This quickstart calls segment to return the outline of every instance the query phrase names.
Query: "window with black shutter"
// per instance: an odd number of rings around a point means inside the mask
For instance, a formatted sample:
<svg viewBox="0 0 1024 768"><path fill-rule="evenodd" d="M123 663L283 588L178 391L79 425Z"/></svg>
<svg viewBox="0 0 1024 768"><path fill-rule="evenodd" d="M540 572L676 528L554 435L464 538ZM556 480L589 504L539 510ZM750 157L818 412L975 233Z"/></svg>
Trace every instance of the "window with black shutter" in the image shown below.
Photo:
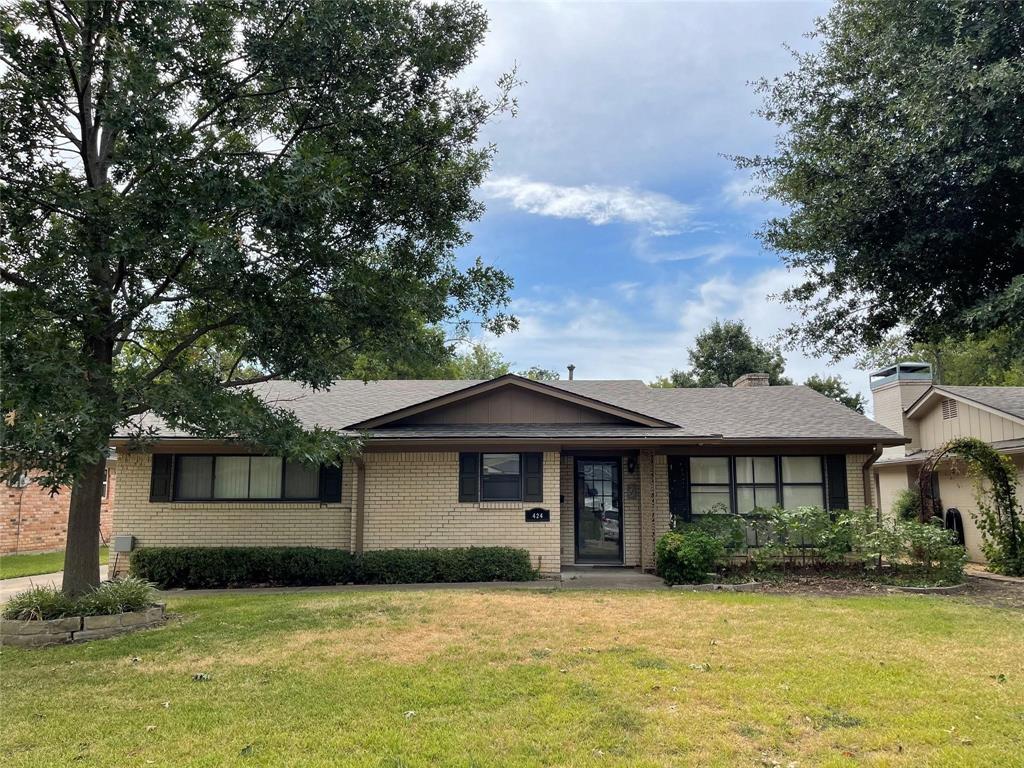
<svg viewBox="0 0 1024 768"><path fill-rule="evenodd" d="M522 453L523 481L523 501L543 501L543 454L539 452Z"/></svg>
<svg viewBox="0 0 1024 768"><path fill-rule="evenodd" d="M152 458L150 500L151 502L172 501L173 468L173 454L154 454Z"/></svg>
<svg viewBox="0 0 1024 768"><path fill-rule="evenodd" d="M480 454L475 452L464 452L459 454L458 501L464 503L479 502L479 486Z"/></svg>
<svg viewBox="0 0 1024 768"><path fill-rule="evenodd" d="M669 501L670 513L673 519L685 521L689 521L690 517L689 494L687 479L688 457L682 456L668 456L668 463Z"/></svg>
<svg viewBox="0 0 1024 768"><path fill-rule="evenodd" d="M846 463L846 455L828 455L826 459L826 466L828 493L828 507L830 511L849 509Z"/></svg>

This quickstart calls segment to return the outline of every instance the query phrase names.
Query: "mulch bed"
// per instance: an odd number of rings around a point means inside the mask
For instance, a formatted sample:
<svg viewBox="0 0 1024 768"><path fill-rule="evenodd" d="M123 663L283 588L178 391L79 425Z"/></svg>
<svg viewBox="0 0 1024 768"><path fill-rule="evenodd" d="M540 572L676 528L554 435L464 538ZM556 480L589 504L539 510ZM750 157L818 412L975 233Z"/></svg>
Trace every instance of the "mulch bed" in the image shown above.
<svg viewBox="0 0 1024 768"><path fill-rule="evenodd" d="M832 596L861 596L880 595L897 591L893 586L874 583L861 579L821 575L805 575L801 574L777 583L765 582L760 589L763 593ZM966 591L953 595L937 595L943 599L963 601L986 606L1024 610L1024 585L1000 582L968 576Z"/></svg>

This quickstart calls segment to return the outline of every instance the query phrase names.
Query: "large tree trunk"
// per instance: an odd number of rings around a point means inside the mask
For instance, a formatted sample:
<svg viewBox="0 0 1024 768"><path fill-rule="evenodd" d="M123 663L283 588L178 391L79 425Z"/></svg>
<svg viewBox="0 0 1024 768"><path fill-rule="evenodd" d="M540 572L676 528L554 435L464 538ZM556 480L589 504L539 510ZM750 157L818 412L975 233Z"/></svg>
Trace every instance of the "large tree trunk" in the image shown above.
<svg viewBox="0 0 1024 768"><path fill-rule="evenodd" d="M88 465L74 484L71 495L64 566L63 591L69 595L79 595L99 585L100 580L99 565L99 542L102 490L106 467L106 459L101 459L95 463Z"/></svg>

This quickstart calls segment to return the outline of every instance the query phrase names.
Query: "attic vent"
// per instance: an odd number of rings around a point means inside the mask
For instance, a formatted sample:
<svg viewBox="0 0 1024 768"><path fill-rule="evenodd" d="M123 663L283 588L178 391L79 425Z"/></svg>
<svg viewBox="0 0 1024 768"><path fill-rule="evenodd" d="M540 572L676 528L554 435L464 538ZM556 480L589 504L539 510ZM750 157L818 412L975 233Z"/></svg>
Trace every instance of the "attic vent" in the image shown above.
<svg viewBox="0 0 1024 768"><path fill-rule="evenodd" d="M942 400L941 406L942 408L942 416L943 420L950 420L958 417L958 405L956 400L948 398Z"/></svg>

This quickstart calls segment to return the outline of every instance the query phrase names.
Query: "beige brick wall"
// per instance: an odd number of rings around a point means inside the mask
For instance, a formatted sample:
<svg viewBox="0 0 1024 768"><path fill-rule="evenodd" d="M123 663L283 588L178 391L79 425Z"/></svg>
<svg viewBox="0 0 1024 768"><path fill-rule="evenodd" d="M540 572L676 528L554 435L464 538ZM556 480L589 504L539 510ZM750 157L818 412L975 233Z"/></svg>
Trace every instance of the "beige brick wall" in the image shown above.
<svg viewBox="0 0 1024 768"><path fill-rule="evenodd" d="M866 499L864 491L864 475L862 470L865 462L870 458L870 454L853 454L846 456L847 486L849 510L854 511L860 510L870 506L874 506L872 499Z"/></svg>
<svg viewBox="0 0 1024 768"><path fill-rule="evenodd" d="M560 495L561 499L560 512L560 522L561 564L565 566L572 566L575 562L575 491L574 456L561 456L560 467Z"/></svg>
<svg viewBox="0 0 1024 768"><path fill-rule="evenodd" d="M558 452L545 452L544 457L543 502L487 502L467 504L458 502L458 452L371 452L365 455L366 481L364 516L364 549L482 546L510 546L524 548L530 552L534 566L549 575L560 572L560 539L561 509L559 504L560 464ZM526 523L524 517L525 509L541 506L551 511L551 521L546 523Z"/></svg>
<svg viewBox="0 0 1024 768"><path fill-rule="evenodd" d="M628 458L623 456L622 461L623 527L623 564L630 567L636 567L640 565L641 557L641 482L638 462L635 470L632 474L628 470Z"/></svg>
<svg viewBox="0 0 1024 768"><path fill-rule="evenodd" d="M114 503L112 527L114 535L134 535L138 546L306 546L350 549L351 510L350 505L353 468L347 461L343 471L342 504L323 505L319 503L267 502L188 502L150 503L149 498L152 455L147 453L121 453L118 462L118 485ZM127 570L128 558L122 555L117 558L117 574Z"/></svg>

